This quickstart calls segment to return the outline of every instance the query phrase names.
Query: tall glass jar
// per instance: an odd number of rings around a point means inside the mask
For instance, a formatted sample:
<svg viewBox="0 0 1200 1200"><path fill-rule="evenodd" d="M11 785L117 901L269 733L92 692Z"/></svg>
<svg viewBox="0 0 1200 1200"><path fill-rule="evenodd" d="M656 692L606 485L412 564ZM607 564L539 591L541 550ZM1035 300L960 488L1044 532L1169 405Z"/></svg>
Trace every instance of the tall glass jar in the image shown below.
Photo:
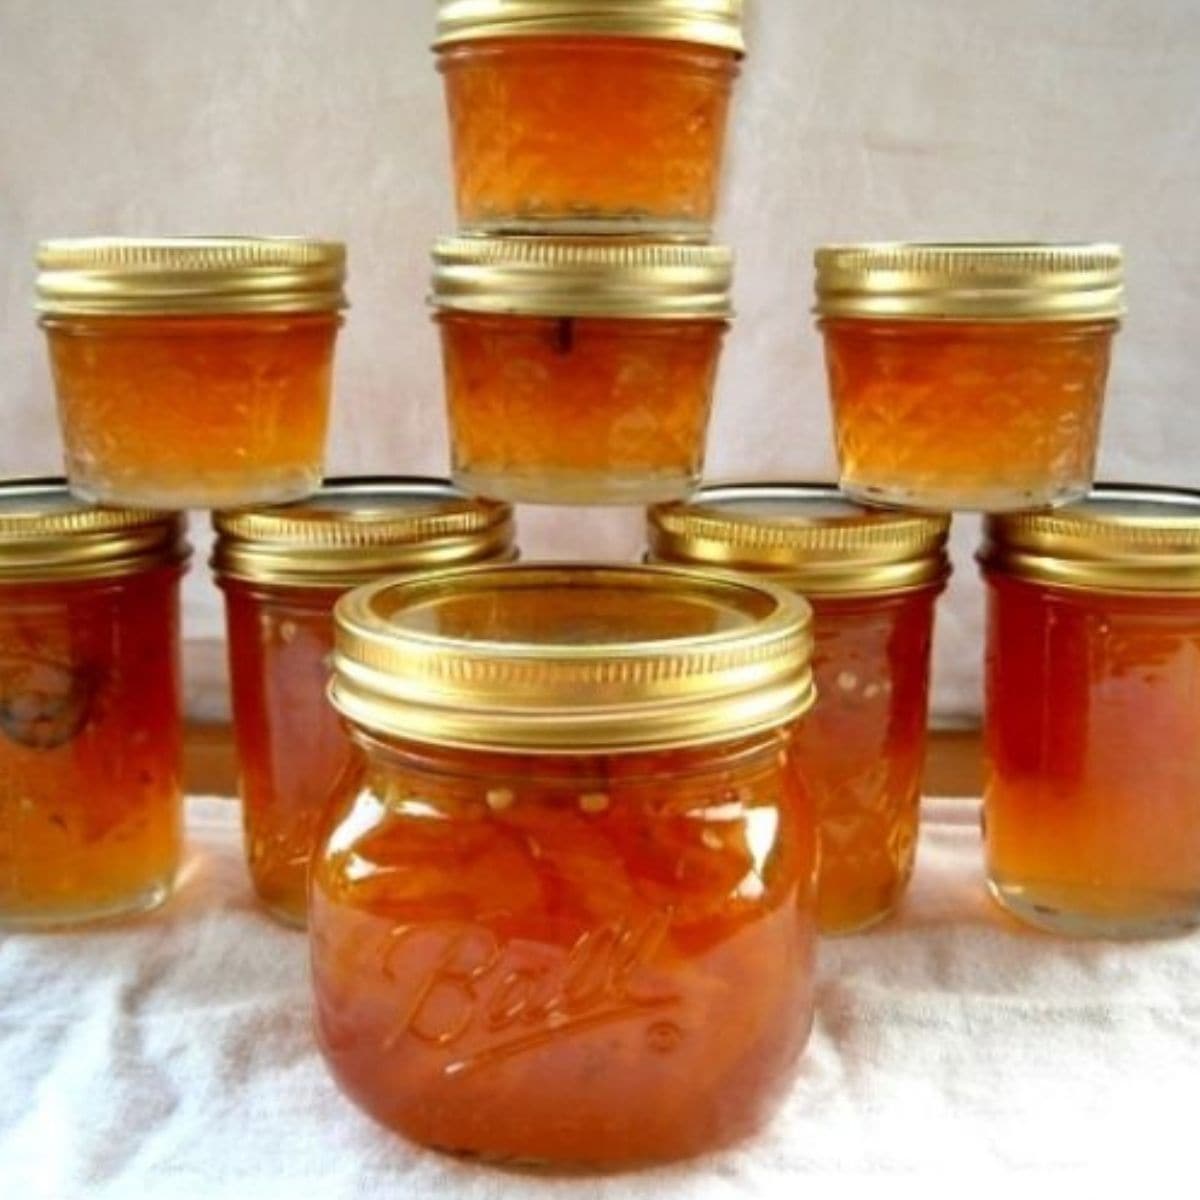
<svg viewBox="0 0 1200 1200"><path fill-rule="evenodd" d="M432 300L441 334L454 480L469 491L515 502L570 504L641 503L684 496L699 480L721 342L730 316L731 257L727 248L630 242L620 239L448 238L436 244Z"/></svg>
<svg viewBox="0 0 1200 1200"><path fill-rule="evenodd" d="M313 498L289 505L215 513L214 571L225 594L229 660L247 861L256 893L269 912L286 923L304 925L307 906L307 875L317 824L325 806L357 769L358 757L326 695L333 644L333 606L351 587L387 576L409 576L454 566L507 560L514 555L512 512L506 505L468 497L443 480L409 477L360 477L328 480Z"/></svg>
<svg viewBox="0 0 1200 1200"><path fill-rule="evenodd" d="M1200 492L1144 486L1098 485L1086 501L1057 512L1007 516L990 521L981 555L988 587L985 836L989 889L1002 906L1028 923L1066 934L1114 937L1169 933L1200 926Z"/></svg>
<svg viewBox="0 0 1200 1200"><path fill-rule="evenodd" d="M333 350L344 300L345 253L342 245L297 238L99 238L50 241L39 247L38 306L49 346L70 487L79 496L105 504L151 506L164 509L213 508L294 500L314 491L321 479L330 396Z"/></svg>
<svg viewBox="0 0 1200 1200"><path fill-rule="evenodd" d="M853 933L883 920L899 904L913 870L926 742L930 659L935 605L950 570L945 549L950 518L938 514L900 513L862 507L842 497L832 485L808 483L733 483L702 488L690 501L656 506L648 512L650 560L734 569L776 581L803 593L814 612L816 703L797 735L795 761L816 804L821 848L818 909L822 933Z"/></svg>
<svg viewBox="0 0 1200 1200"><path fill-rule="evenodd" d="M449 573L408 584L384 583L353 592L338 604L333 699L366 754L366 779L329 813L312 874L310 927L319 1042L341 1087L380 1122L438 1149L499 1160L608 1167L695 1154L724 1144L759 1126L791 1079L813 1015L815 825L812 811L791 761L794 729L812 698L807 607L785 590L668 568L535 565Z"/></svg>
<svg viewBox="0 0 1200 1200"><path fill-rule="evenodd" d="M179 862L182 836L182 731L179 662L179 582L187 555L182 517L143 510L98 509L72 497L61 479L0 480L0 928L49 928L151 909L169 896Z"/></svg>
<svg viewBox="0 0 1200 1200"><path fill-rule="evenodd" d="M1110 245L883 244L824 246L817 251L816 308L824 340L843 490L863 501L912 509L1004 511L1059 505L1084 496L1092 480L1112 342L1123 309L1121 249Z"/></svg>
<svg viewBox="0 0 1200 1200"><path fill-rule="evenodd" d="M629 233L707 238L715 212L730 95L743 49L741 0L522 0L515 4L481 4L476 0L439 0L436 51L446 90L459 225L469 232Z"/></svg>

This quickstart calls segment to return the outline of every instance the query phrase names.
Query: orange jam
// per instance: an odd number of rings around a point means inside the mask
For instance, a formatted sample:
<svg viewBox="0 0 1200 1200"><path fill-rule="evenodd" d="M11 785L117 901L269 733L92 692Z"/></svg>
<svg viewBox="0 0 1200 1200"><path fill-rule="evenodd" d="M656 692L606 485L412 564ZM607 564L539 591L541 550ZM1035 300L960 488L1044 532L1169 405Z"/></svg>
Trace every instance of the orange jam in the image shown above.
<svg viewBox="0 0 1200 1200"><path fill-rule="evenodd" d="M717 366L728 313L728 256L721 248L562 243L561 258L534 240L507 239L501 244L459 239L439 244L434 300L441 334L454 479L467 490L512 501L539 503L637 503L686 495L700 476ZM464 261L471 259L476 291L459 290Z"/></svg>
<svg viewBox="0 0 1200 1200"><path fill-rule="evenodd" d="M880 247L827 247L818 252L818 296L843 490L866 501L920 509L1006 511L1060 504L1085 495L1093 475L1112 342L1121 305L1119 250L1103 247Z"/></svg>
<svg viewBox="0 0 1200 1200"><path fill-rule="evenodd" d="M841 498L829 485L754 483L704 487L688 502L657 506L648 514L651 555L655 560L728 568L767 575L803 592L814 610L816 703L797 733L795 762L816 805L821 849L818 911L823 934L853 933L885 918L900 902L913 869L925 748L930 659L935 603L949 569L944 550L949 521L941 516L870 511Z"/></svg>
<svg viewBox="0 0 1200 1200"><path fill-rule="evenodd" d="M714 219L728 107L739 56L732 50L652 38L592 36L498 38L446 46L438 54L446 85L458 218L464 230L494 232L535 232L550 225L562 232L599 233L644 231L704 237Z"/></svg>
<svg viewBox="0 0 1200 1200"><path fill-rule="evenodd" d="M163 508L216 507L287 500L304 496L320 484L343 267L341 246L295 240L203 239L140 241L108 240L46 243L39 256L41 323L47 335L71 490L103 503L146 505Z"/></svg>
<svg viewBox="0 0 1200 1200"><path fill-rule="evenodd" d="M363 779L329 815L313 867L310 928L319 1043L341 1087L376 1119L420 1142L450 1152L509 1161L610 1167L696 1154L735 1140L760 1125L791 1080L813 1017L815 827L812 810L790 755L795 718L810 697L803 604L783 592L651 568L528 567L462 575L416 588L387 585L355 592L340 603L333 697L365 751Z"/></svg>
<svg viewBox="0 0 1200 1200"><path fill-rule="evenodd" d="M69 497L61 480L0 482L0 928L51 927L153 908L170 894L180 856L182 745L178 652L178 586L184 552L181 521L155 513L94 509Z"/></svg>
<svg viewBox="0 0 1200 1200"><path fill-rule="evenodd" d="M1039 514L993 524L983 553L989 590L987 668L985 834L990 889L1002 906L1029 923L1073 935L1140 936L1174 932L1200 925L1200 543L1200 493L1108 486L1098 487L1087 502L1061 511L1058 521Z"/></svg>
<svg viewBox="0 0 1200 1200"><path fill-rule="evenodd" d="M326 695L333 642L332 606L351 586L381 577L506 558L513 554L511 512L506 506L468 498L442 480L404 477L330 479L315 496L299 504L219 513L213 518L218 536L213 562L225 594L235 737L238 751L247 861L255 890L267 910L287 924L305 924L308 868L319 819L331 797L341 794L359 759Z"/></svg>

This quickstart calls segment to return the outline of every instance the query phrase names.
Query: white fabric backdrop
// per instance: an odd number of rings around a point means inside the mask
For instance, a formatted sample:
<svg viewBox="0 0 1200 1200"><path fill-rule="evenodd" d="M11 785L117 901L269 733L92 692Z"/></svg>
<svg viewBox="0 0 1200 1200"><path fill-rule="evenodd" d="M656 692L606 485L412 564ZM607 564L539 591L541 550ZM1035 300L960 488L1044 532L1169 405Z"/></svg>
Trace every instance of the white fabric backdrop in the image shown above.
<svg viewBox="0 0 1200 1200"><path fill-rule="evenodd" d="M751 0L750 52L736 107L721 233L739 249L738 324L727 347L711 441L712 474L829 476L833 463L819 346L808 319L811 246L826 239L945 237L1116 239L1127 245L1132 313L1119 342L1101 467L1108 477L1200 483L1200 423L1194 415L1195 330L1200 312L1200 2L1187 0L773 0ZM330 467L340 471L443 471L446 453L436 346L423 305L429 241L453 226L440 87L428 50L433 0L0 0L0 472L55 470L59 454L47 368L29 309L32 244L42 236L110 232L310 232L345 238L351 245L353 311L341 347ZM935 706L945 719L978 711L979 596L968 553L974 530L965 521L957 536L960 566L940 623ZM633 556L641 539L637 514L525 510L526 554ZM188 584L187 630L194 639L219 635L218 596L198 569Z"/></svg>

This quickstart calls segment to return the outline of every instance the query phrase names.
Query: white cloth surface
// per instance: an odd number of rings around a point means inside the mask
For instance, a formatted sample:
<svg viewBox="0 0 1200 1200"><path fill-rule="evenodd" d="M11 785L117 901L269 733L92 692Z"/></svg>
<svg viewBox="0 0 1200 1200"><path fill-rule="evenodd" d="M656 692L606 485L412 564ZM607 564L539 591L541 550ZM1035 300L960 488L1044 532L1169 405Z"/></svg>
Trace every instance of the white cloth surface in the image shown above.
<svg viewBox="0 0 1200 1200"><path fill-rule="evenodd" d="M462 1163L416 1147L378 1127L342 1098L326 1073L310 1036L305 938L270 921L255 906L243 868L237 807L227 800L195 799L189 803L190 852L178 895L158 914L82 933L0 936L0 1198L248 1197L347 1198L734 1197L792 1195L812 1177L977 1182L997 1172L1170 1175L1190 1195L1197 1070L1200 1065L1200 937L1136 944L1070 941L1025 931L996 911L983 894L975 803L927 800L917 875L902 915L870 933L821 945L816 1027L797 1084L780 1114L760 1136L734 1149L687 1164L616 1176L547 1178Z"/></svg>

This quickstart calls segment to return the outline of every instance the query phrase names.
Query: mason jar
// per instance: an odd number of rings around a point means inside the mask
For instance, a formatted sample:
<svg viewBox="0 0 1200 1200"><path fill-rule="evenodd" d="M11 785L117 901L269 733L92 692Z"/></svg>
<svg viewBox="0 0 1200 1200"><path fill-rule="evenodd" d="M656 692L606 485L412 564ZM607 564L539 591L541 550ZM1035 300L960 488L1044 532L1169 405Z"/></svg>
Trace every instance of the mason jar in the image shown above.
<svg viewBox="0 0 1200 1200"><path fill-rule="evenodd" d="M506 505L466 496L444 480L413 477L330 478L311 499L287 505L215 513L214 571L225 596L228 653L247 861L255 890L268 912L288 924L304 925L307 906L307 874L317 826L325 805L357 770L358 755L326 697L333 644L333 606L342 594L357 585L388 576L412 577L444 568L511 558L515 554L512 512Z"/></svg>
<svg viewBox="0 0 1200 1200"><path fill-rule="evenodd" d="M298 238L93 238L43 242L38 253L38 310L48 343L70 487L79 496L99 503L175 509L228 507L293 500L311 493L320 483L326 439L334 346L344 304L345 251L343 245Z"/></svg>
<svg viewBox="0 0 1200 1200"><path fill-rule="evenodd" d="M1121 250L1112 245L882 244L823 246L816 253L816 310L824 344L843 491L864 502L911 509L1005 511L1060 505L1085 496L1093 477L1112 343L1123 308Z"/></svg>
<svg viewBox="0 0 1200 1200"><path fill-rule="evenodd" d="M816 853L814 813L791 761L795 731L811 701L809 609L783 589L675 568L530 565L474 569L359 589L339 601L332 698L365 754L365 778L329 811L311 877L310 924L318 1041L341 1088L376 1119L420 1142L453 1153L513 1162L606 1167L698 1154L756 1129L789 1086L812 1020Z"/></svg>
<svg viewBox="0 0 1200 1200"><path fill-rule="evenodd" d="M926 750L930 662L936 602L950 571L945 547L950 521L945 515L865 508L841 496L832 484L767 482L710 485L687 501L655 506L648 513L649 560L746 572L801 592L813 608L815 705L797 733L795 762L816 805L821 851L817 905L823 934L855 933L885 919L900 903L914 868L922 781Z"/></svg>
<svg viewBox="0 0 1200 1200"><path fill-rule="evenodd" d="M985 743L987 770L984 803L987 873L991 892L1004 908L1028 923L1069 935L1136 937L1182 931L1200 922L1200 492L1153 486L1101 484L1083 501L1054 513L1014 514L990 521L981 554L988 595Z"/></svg>
<svg viewBox="0 0 1200 1200"><path fill-rule="evenodd" d="M180 689L179 584L188 553L183 517L148 510L102 509L72 497L62 479L11 479L0 482L0 928L50 928L153 909L172 893L182 845L182 725Z"/></svg>
<svg viewBox="0 0 1200 1200"><path fill-rule="evenodd" d="M693 488L700 476L721 344L730 318L731 255L725 247L658 244L611 239L448 238L435 245L432 302L440 331L454 479L466 490L514 502L557 504L627 504L682 497Z"/></svg>
<svg viewBox="0 0 1200 1200"><path fill-rule="evenodd" d="M707 238L715 215L730 97L743 49L741 0L522 0L516 4L481 4L476 0L439 0L435 50L445 86L459 226L468 232L612 234Z"/></svg>

